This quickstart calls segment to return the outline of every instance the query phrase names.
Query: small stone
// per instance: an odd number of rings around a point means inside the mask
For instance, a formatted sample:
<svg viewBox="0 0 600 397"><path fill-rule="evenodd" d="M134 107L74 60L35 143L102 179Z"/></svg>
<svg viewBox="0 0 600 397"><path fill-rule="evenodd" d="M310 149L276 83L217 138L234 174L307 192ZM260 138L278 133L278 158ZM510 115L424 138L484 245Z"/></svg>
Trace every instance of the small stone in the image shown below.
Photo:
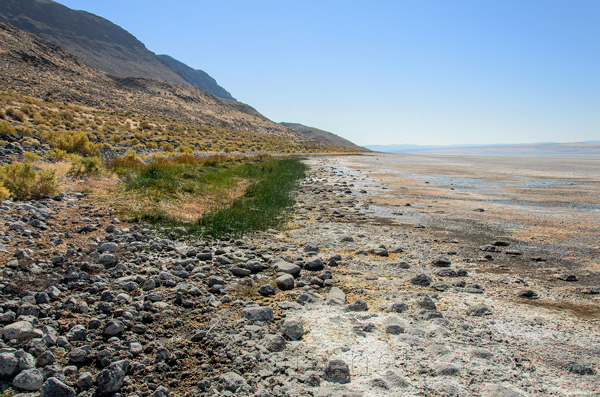
<svg viewBox="0 0 600 397"><path fill-rule="evenodd" d="M248 389L248 385L243 377L233 372L228 372L220 376L220 381L224 388L233 393L237 393L243 392Z"/></svg>
<svg viewBox="0 0 600 397"><path fill-rule="evenodd" d="M405 326L401 323L399 319L394 317L390 317L384 322L383 327L385 333L397 335L398 334L404 333L405 329Z"/></svg>
<svg viewBox="0 0 600 397"><path fill-rule="evenodd" d="M287 273L293 276L293 277L297 277L300 275L301 269L299 266L280 260L275 263L273 267L276 272L280 272Z"/></svg>
<svg viewBox="0 0 600 397"><path fill-rule="evenodd" d="M274 352L279 352L285 349L286 345L286 343L284 339L281 335L266 335L264 341L265 346L269 351Z"/></svg>
<svg viewBox="0 0 600 397"><path fill-rule="evenodd" d="M101 254L106 252L110 252L109 253L117 251L119 248L117 244L115 243L109 242L103 244L98 248L98 252Z"/></svg>
<svg viewBox="0 0 600 397"><path fill-rule="evenodd" d="M451 261L448 259L444 257L439 257L433 261L433 266L440 267L448 267L451 265Z"/></svg>
<svg viewBox="0 0 600 397"><path fill-rule="evenodd" d="M124 378L129 367L129 360L121 360L111 364L99 373L96 380L98 393L103 394L114 393L119 391L123 385Z"/></svg>
<svg viewBox="0 0 600 397"><path fill-rule="evenodd" d="M82 389L85 390L89 389L94 383L94 378L91 372L84 372L79 375L79 376L76 382L77 386Z"/></svg>
<svg viewBox="0 0 600 397"><path fill-rule="evenodd" d="M474 316L480 317L493 314L492 313L491 308L488 306L484 304L480 304L473 306L467 310L467 314Z"/></svg>
<svg viewBox="0 0 600 397"><path fill-rule="evenodd" d="M273 313L273 309L271 307L263 306L256 306L252 307L249 307L242 310L242 316L248 320L253 321L272 321L274 317Z"/></svg>
<svg viewBox="0 0 600 397"><path fill-rule="evenodd" d="M328 362L325 368L324 373L324 379L331 382L344 383L350 383L350 372L348 364L341 360L337 359L333 359Z"/></svg>
<svg viewBox="0 0 600 397"><path fill-rule="evenodd" d="M42 373L37 369L34 368L21 371L13 380L12 385L17 388L29 391L36 391L40 389L44 381Z"/></svg>
<svg viewBox="0 0 600 397"><path fill-rule="evenodd" d="M357 312L360 311L368 311L368 306L367 302L362 299L357 299L348 306L348 310Z"/></svg>
<svg viewBox="0 0 600 397"><path fill-rule="evenodd" d="M251 273L251 271L247 269L238 267L235 267L231 269L231 273L235 276L240 278L249 276Z"/></svg>
<svg viewBox="0 0 600 397"><path fill-rule="evenodd" d="M47 379L42 386L40 392L40 397L73 397L76 395L74 389L68 386L55 377L52 377Z"/></svg>
<svg viewBox="0 0 600 397"><path fill-rule="evenodd" d="M276 290L272 285L268 284L262 284L258 289L259 294L263 296L271 296L276 294Z"/></svg>
<svg viewBox="0 0 600 397"><path fill-rule="evenodd" d="M323 270L324 266L323 261L319 258L317 258L313 260L306 263L304 267L306 270L313 271L318 271Z"/></svg>
<svg viewBox="0 0 600 397"><path fill-rule="evenodd" d="M539 297L538 293L536 291L529 289L525 289L527 290L523 290L519 291L518 296L523 298L530 299L538 299Z"/></svg>
<svg viewBox="0 0 600 397"><path fill-rule="evenodd" d="M281 325L281 331L284 337L290 340L294 341L300 339L304 333L304 329L301 321L294 319L285 319Z"/></svg>
<svg viewBox="0 0 600 397"><path fill-rule="evenodd" d="M565 364L565 368L569 371L575 374L580 375L596 375L596 371L592 366L581 361L572 361Z"/></svg>
<svg viewBox="0 0 600 397"><path fill-rule="evenodd" d="M405 303L401 301L397 301L391 304L389 310L390 312L401 313L402 313L408 310L408 305Z"/></svg>
<svg viewBox="0 0 600 397"><path fill-rule="evenodd" d="M337 287L332 287L330 291L326 300L326 304L329 305L344 305L346 302L346 295L342 290Z"/></svg>
<svg viewBox="0 0 600 397"><path fill-rule="evenodd" d="M284 274L276 279L277 287L282 290L290 290L294 288L295 284L294 278L292 275L288 274Z"/></svg>
<svg viewBox="0 0 600 397"><path fill-rule="evenodd" d="M107 336L116 336L122 334L124 331L124 326L122 322L118 320L110 320L106 325L104 329L103 334Z"/></svg>
<svg viewBox="0 0 600 397"><path fill-rule="evenodd" d="M425 286L425 287L430 285L433 281L432 278L424 274L420 274L416 276L415 276L410 279L410 282L415 285Z"/></svg>
<svg viewBox="0 0 600 397"><path fill-rule="evenodd" d="M0 354L0 377L12 377L17 370L18 366L18 360L14 354L5 352Z"/></svg>
<svg viewBox="0 0 600 397"><path fill-rule="evenodd" d="M31 323L27 321L19 321L8 325L4 327L0 331L0 333L5 340L9 340L14 339L21 340L29 338L34 333L33 327Z"/></svg>

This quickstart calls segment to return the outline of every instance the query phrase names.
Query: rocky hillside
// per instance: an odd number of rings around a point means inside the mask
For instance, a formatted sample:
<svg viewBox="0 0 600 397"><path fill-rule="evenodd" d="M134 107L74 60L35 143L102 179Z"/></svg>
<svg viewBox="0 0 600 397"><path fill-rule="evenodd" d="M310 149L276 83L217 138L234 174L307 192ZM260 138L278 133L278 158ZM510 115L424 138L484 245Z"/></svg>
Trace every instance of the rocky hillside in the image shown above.
<svg viewBox="0 0 600 397"><path fill-rule="evenodd" d="M84 60L93 67L115 75L123 76L146 77L184 85L194 85L216 96L228 99L233 99L229 93L221 87L209 76L201 71L196 71L178 62L175 69L171 67L170 62L163 62L160 57L147 49L145 45L127 31L105 19L84 11L76 11L50 0L1 0L0 5L0 22L8 23L20 29L34 34L59 46ZM181 75L179 71L184 71L186 75ZM195 72L190 74L189 69Z"/></svg>
<svg viewBox="0 0 600 397"><path fill-rule="evenodd" d="M313 127L309 127L298 123L294 123L282 122L281 125L288 127L295 130L299 132L308 138L320 141L323 141L350 148L356 150L363 151L367 151L369 150L359 146L348 140L330 132L319 129Z"/></svg>
<svg viewBox="0 0 600 397"><path fill-rule="evenodd" d="M236 101L227 90L217 84L216 80L202 70L196 70L181 62L167 55L157 55L161 60L173 70L180 74L187 82L212 94L218 97L234 101Z"/></svg>
<svg viewBox="0 0 600 397"><path fill-rule="evenodd" d="M83 61L51 43L6 24L0 24L0 91L14 91L25 95L121 112L133 111L142 114L157 115L240 131L268 134L291 140L303 141L307 140L302 135L282 125L272 122L247 105L221 99L193 86L174 84L149 78L119 77L94 69Z"/></svg>

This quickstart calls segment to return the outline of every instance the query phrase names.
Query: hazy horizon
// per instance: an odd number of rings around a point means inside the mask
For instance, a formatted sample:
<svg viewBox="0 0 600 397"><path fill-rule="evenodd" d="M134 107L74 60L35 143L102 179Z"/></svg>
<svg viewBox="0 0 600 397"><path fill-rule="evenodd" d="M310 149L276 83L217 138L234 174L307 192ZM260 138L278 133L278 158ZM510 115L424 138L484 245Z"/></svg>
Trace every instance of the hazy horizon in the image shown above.
<svg viewBox="0 0 600 397"><path fill-rule="evenodd" d="M295 122L335 133L360 145L411 143L425 145L527 143L544 141L565 142L597 140L600 133L600 27L596 20L600 12L600 2L590 0L569 2L547 0L486 2L460 0L453 2L374 1L368 4L356 1L304 2L255 1L177 2L58 0L68 7L85 10L110 20L132 33L155 53L169 55L212 76L237 99L252 106L273 121Z"/></svg>

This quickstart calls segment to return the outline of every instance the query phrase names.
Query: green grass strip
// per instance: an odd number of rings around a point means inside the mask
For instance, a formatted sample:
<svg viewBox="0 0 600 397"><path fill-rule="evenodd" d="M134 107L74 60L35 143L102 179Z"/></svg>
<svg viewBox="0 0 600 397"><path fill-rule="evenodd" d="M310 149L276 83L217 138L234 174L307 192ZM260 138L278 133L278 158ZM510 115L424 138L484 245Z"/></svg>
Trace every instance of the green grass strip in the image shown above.
<svg viewBox="0 0 600 397"><path fill-rule="evenodd" d="M241 164L237 170L241 176L255 181L243 196L235 200L229 206L206 213L194 224L192 232L219 237L230 236L237 237L251 232L281 227L288 219L289 213L288 209L295 203L291 193L296 187L299 180L304 178L307 167L298 158L274 158L255 163Z"/></svg>

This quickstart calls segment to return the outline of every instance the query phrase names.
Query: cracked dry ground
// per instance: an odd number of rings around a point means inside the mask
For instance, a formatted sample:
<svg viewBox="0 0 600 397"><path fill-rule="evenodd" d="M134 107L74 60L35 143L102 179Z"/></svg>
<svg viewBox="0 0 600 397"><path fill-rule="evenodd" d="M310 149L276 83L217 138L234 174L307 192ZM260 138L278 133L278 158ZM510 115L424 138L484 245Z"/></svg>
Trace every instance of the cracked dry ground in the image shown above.
<svg viewBox="0 0 600 397"><path fill-rule="evenodd" d="M349 396L474 395L487 396L548 395L598 395L600 345L597 288L583 270L573 267L556 276L537 270L553 266L553 260L505 231L474 224L467 230L421 225L369 209L384 187L367 174L340 164L336 158L309 158L310 173L299 189L291 228L283 233L275 230L237 240L198 241L184 236L177 230L157 232L146 225L132 225L116 221L110 211L79 195L64 195L60 201L48 200L19 204L3 203L3 216L2 333L0 360L2 385L21 393L52 395L50 390L60 390L61 395L193 396L200 395L247 396Z"/></svg>

